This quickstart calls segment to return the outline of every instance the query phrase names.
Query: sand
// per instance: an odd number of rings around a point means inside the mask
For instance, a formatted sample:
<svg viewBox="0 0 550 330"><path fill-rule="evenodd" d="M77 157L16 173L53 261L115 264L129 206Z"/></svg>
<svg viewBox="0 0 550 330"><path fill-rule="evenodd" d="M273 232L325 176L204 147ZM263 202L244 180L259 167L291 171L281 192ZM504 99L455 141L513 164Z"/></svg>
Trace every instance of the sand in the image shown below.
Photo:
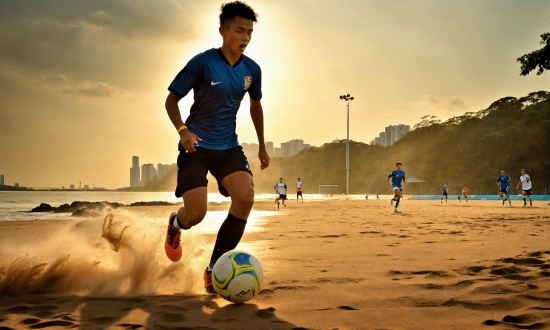
<svg viewBox="0 0 550 330"><path fill-rule="evenodd" d="M537 202L533 208L523 208L519 201L511 208L496 201L446 202L405 200L400 206L402 214L394 214L388 200L347 200L309 201L287 201L288 206L278 211L271 202L257 202L239 248L253 253L261 262L265 272L261 294L244 304L236 305L219 298L202 294L202 272L209 258L217 229L229 205L211 205L208 219L183 235L184 258L174 264L164 256L163 239L167 216L173 207L145 207L107 211L100 217L58 221L0 222L0 329L362 329L550 329L550 207L547 202Z"/></svg>

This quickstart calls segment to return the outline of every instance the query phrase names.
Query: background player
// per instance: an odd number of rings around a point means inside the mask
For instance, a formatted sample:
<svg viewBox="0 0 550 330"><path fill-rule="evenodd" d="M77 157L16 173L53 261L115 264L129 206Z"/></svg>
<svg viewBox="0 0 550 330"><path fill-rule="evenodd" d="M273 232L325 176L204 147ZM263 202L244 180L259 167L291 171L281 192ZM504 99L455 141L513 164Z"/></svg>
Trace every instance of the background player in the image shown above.
<svg viewBox="0 0 550 330"><path fill-rule="evenodd" d="M449 186L447 181L443 186L442 189L441 204L444 197L447 203L448 200L448 192Z"/></svg>
<svg viewBox="0 0 550 330"><path fill-rule="evenodd" d="M396 169L389 174L388 179L388 186L391 186L395 196L393 200L395 201L395 205L394 212L399 213L398 209L400 199L402 198L402 194L401 181L406 185L405 173L402 169L401 171L402 165L399 161L396 165ZM391 185L390 183L391 180Z"/></svg>
<svg viewBox="0 0 550 330"><path fill-rule="evenodd" d="M285 200L287 199L287 195L286 190L287 192L287 187L286 183L283 182L283 178L280 178L278 183L274 186L275 190L278 195L278 196L275 201L279 210L280 206L280 200L282 200L282 203L284 207L286 207Z"/></svg>
<svg viewBox="0 0 550 330"><path fill-rule="evenodd" d="M525 169L521 169L521 173L520 180L516 189L518 189L521 184L522 188L522 195L524 202L524 207L527 205L526 200L526 198L529 198L530 207L532 207L532 200L531 195L532 183L529 175L525 173Z"/></svg>
<svg viewBox="0 0 550 330"><path fill-rule="evenodd" d="M496 183L498 187L499 185L499 192L502 199L502 205L504 205L506 200L510 201L509 202L510 208L511 206L511 201L509 193L508 180L509 182L510 178L505 172L505 169L501 169L501 173L497 178Z"/></svg>
<svg viewBox="0 0 550 330"><path fill-rule="evenodd" d="M468 201L468 194L469 190L466 184L464 184L462 190L462 195L465 199L467 203Z"/></svg>
<svg viewBox="0 0 550 330"><path fill-rule="evenodd" d="M303 204L303 198L302 193L303 183L300 178L298 178L296 184L297 201L298 203L298 199L301 198Z"/></svg>

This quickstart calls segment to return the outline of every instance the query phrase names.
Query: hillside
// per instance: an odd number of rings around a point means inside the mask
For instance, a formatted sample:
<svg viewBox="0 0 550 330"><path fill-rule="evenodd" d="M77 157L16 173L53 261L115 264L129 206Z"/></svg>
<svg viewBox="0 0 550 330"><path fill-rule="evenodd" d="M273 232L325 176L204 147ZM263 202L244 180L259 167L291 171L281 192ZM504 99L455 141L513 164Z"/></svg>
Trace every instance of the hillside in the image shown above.
<svg viewBox="0 0 550 330"><path fill-rule="evenodd" d="M411 132L391 147L379 147L350 140L350 194L389 194L391 190L387 186L387 176L397 161L402 162L407 177L426 180L424 184L412 183L405 188L406 194L430 194L439 194L444 181L449 181L451 194L459 193L463 183L468 183L471 194L492 194L496 192L495 180L503 167L512 178L511 185L514 191L522 167L532 176L534 194L550 193L550 92L539 91L520 98L506 97L493 102L488 108L477 112L466 113L443 122L432 116L424 116ZM270 167L263 171L259 171L259 163L255 155L249 155L250 165L254 172L256 192L273 192L273 187L280 177L284 177L292 195L295 180L300 177L305 184L304 194L318 192L318 186L324 184L340 184L340 191L344 193L346 181L345 160L346 140L337 140L319 147L311 147L292 157L272 159ZM172 191L175 183L175 171L149 189L154 190ZM211 184L208 191L216 191L216 184ZM212 178L208 178L211 183L216 181Z"/></svg>

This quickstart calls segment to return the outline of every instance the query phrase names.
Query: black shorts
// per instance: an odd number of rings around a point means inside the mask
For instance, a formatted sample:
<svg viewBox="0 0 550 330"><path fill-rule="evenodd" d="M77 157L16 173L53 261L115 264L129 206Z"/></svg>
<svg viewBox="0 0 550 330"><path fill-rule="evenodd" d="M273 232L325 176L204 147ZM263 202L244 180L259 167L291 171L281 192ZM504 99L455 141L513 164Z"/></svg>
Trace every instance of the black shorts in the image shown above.
<svg viewBox="0 0 550 330"><path fill-rule="evenodd" d="M285 194L279 194L279 198L283 200L286 200L287 199L287 195Z"/></svg>
<svg viewBox="0 0 550 330"><path fill-rule="evenodd" d="M228 197L228 193L221 183L222 179L229 174L239 171L244 171L252 175L249 164L241 146L238 146L227 150L213 150L197 147L195 152L189 153L184 150L180 150L177 161L178 168L177 177L177 186L175 192L176 197L181 197L186 192L192 189L200 187L205 187L208 185L207 174L209 172L215 177L218 183L218 189L222 195Z"/></svg>
<svg viewBox="0 0 550 330"><path fill-rule="evenodd" d="M297 196L302 196L302 191L297 191Z"/></svg>
<svg viewBox="0 0 550 330"><path fill-rule="evenodd" d="M522 190L525 192L526 196L531 196L531 189L527 189L529 190Z"/></svg>

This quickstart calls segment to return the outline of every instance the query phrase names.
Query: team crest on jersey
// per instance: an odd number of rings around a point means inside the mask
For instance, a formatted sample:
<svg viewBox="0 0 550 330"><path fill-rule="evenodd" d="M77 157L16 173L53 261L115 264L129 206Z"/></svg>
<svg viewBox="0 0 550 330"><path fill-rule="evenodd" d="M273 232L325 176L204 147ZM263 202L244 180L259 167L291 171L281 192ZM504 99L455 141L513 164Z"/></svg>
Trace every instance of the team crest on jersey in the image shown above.
<svg viewBox="0 0 550 330"><path fill-rule="evenodd" d="M245 76L244 79L244 90L248 90L248 89L251 85L252 81L252 77L250 76Z"/></svg>

